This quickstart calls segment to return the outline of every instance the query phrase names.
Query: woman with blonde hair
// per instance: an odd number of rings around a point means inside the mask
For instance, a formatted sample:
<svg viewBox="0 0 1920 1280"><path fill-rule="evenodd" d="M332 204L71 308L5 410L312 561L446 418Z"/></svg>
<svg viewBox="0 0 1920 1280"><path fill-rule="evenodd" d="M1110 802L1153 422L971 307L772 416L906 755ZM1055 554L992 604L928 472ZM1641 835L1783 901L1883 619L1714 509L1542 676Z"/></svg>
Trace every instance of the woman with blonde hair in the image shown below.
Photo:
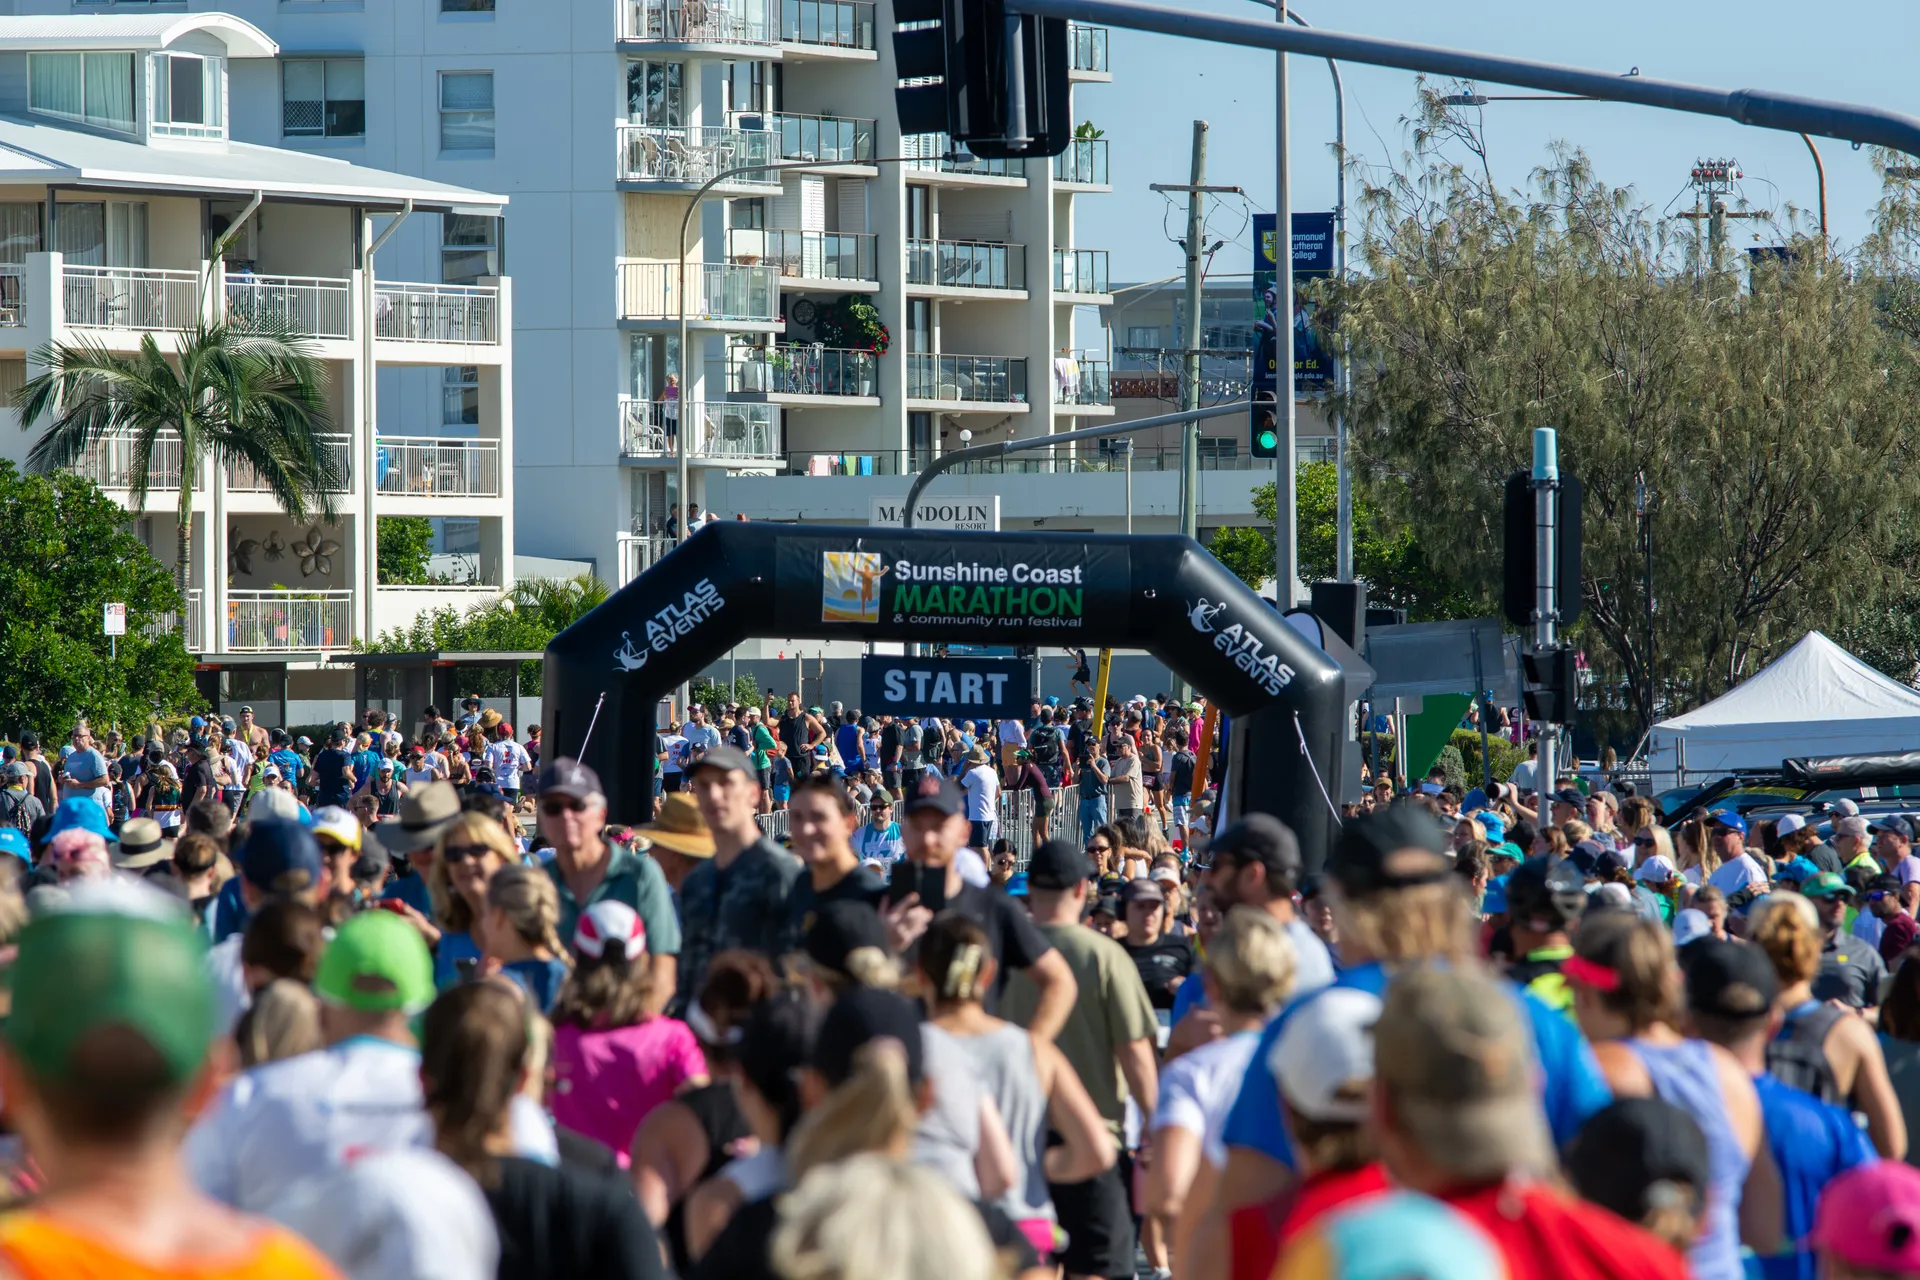
<svg viewBox="0 0 1920 1280"><path fill-rule="evenodd" d="M1690 904L1696 891L1710 881L1719 868L1721 861L1709 837L1707 816L1703 810L1694 810L1672 836L1676 854L1676 864L1687 887L1682 891L1685 901Z"/></svg>
<svg viewBox="0 0 1920 1280"><path fill-rule="evenodd" d="M1479 820L1469 817L1461 817L1454 826L1450 839L1451 846L1456 852L1468 844L1474 842L1486 843L1487 837L1485 828Z"/></svg>
<svg viewBox="0 0 1920 1280"><path fill-rule="evenodd" d="M771 1241L773 1268L787 1280L876 1280L881 1277L942 1277L946 1280L999 1280L1004 1273L980 1214L935 1173L878 1154L858 1155L814 1171L779 1205L779 1222Z"/></svg>
<svg viewBox="0 0 1920 1280"><path fill-rule="evenodd" d="M478 813L462 812L435 837L433 854L426 877L434 924L441 930L435 950L435 982L442 991L477 971L483 953L474 931L486 908L487 885L500 870L518 861L518 854L497 823Z"/></svg>
<svg viewBox="0 0 1920 1280"><path fill-rule="evenodd" d="M234 1035L238 1047L240 1067L248 1069L320 1049L326 1043L321 1030L319 1001L307 984L291 979L278 977L253 993L251 1003L236 1025Z"/></svg>
<svg viewBox="0 0 1920 1280"><path fill-rule="evenodd" d="M543 869L510 864L496 873L487 884L484 912L474 932L483 950L483 966L495 967L527 990L535 1008L544 1014L552 1007L572 965L556 932L561 909L554 883Z"/></svg>
<svg viewBox="0 0 1920 1280"><path fill-rule="evenodd" d="M1810 900L1796 893L1775 893L1758 900L1749 912L1748 940L1765 951L1781 984L1774 1007L1784 1022L1767 1049L1768 1073L1831 1104L1841 1105L1866 1116L1868 1134L1884 1158L1902 1159L1908 1142L1904 1118L1878 1041L1870 1024L1847 1009L1814 997L1812 984L1821 969L1824 941L1818 913Z"/></svg>

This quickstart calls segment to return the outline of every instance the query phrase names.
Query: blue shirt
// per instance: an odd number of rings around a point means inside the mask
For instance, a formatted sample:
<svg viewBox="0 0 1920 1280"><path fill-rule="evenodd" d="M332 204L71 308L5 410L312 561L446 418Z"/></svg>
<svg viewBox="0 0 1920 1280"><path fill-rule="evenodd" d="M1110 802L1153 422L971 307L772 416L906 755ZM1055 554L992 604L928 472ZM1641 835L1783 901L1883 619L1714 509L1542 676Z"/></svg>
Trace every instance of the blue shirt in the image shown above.
<svg viewBox="0 0 1920 1280"><path fill-rule="evenodd" d="M1877 1158L1873 1146L1845 1109L1825 1103L1764 1073L1753 1080L1762 1109L1769 1148L1780 1174L1784 1213L1782 1237L1790 1241L1803 1241L1812 1230L1816 1205L1822 1189L1843 1171ZM1817 1280L1820 1273L1816 1254L1810 1249L1796 1249L1782 1254L1758 1259L1763 1280Z"/></svg>
<svg viewBox="0 0 1920 1280"><path fill-rule="evenodd" d="M1611 1102L1611 1094L1589 1046L1573 1022L1525 993L1506 984L1527 1015L1544 1077L1543 1106L1556 1144L1565 1144L1578 1130L1586 1118ZM1278 1091L1264 1068L1248 1071L1222 1133L1226 1146L1254 1149L1291 1169L1297 1166L1280 1111ZM1368 963L1340 971L1330 989L1347 987L1384 997L1390 976L1380 963ZM1291 1014L1317 996L1317 991L1295 999L1267 1024L1251 1061L1263 1065Z"/></svg>
<svg viewBox="0 0 1920 1280"><path fill-rule="evenodd" d="M268 757L269 762L277 766L288 780L296 784L303 780L309 766L291 749L283 747L270 753Z"/></svg>
<svg viewBox="0 0 1920 1280"><path fill-rule="evenodd" d="M430 894L422 876L416 871L411 871L404 876L390 882L383 893L383 897L400 901L412 907L430 920L433 918Z"/></svg>
<svg viewBox="0 0 1920 1280"><path fill-rule="evenodd" d="M379 750L371 749L351 754L351 762L356 778L355 791L365 791L376 775L380 764L384 758Z"/></svg>
<svg viewBox="0 0 1920 1280"><path fill-rule="evenodd" d="M527 991L534 1005L544 1014L550 1010L570 970L566 962L557 958L544 960L535 958L502 965L502 972L519 984Z"/></svg>
<svg viewBox="0 0 1920 1280"><path fill-rule="evenodd" d="M863 765L863 737L857 725L843 725L836 731L835 742L845 768L851 770L860 770Z"/></svg>
<svg viewBox="0 0 1920 1280"><path fill-rule="evenodd" d="M222 885L209 912L211 941L218 942L233 934L243 932L250 917L241 893L241 876L236 874Z"/></svg>
<svg viewBox="0 0 1920 1280"><path fill-rule="evenodd" d="M444 991L460 982L459 962L463 960L478 961L483 954L469 932L444 931L434 954L434 977L437 990Z"/></svg>

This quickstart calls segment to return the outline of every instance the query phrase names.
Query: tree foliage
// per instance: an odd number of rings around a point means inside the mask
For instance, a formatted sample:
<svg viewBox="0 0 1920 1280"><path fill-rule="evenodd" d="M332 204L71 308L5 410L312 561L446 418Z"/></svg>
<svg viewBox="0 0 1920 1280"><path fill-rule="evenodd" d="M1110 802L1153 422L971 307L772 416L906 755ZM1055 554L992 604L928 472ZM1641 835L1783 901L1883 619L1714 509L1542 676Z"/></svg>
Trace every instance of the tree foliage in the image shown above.
<svg viewBox="0 0 1920 1280"><path fill-rule="evenodd" d="M554 636L606 600L609 593L606 584L587 574L568 579L520 579L502 599L471 607L463 613L452 606L420 614L410 625L382 634L363 651L398 653L431 651L503 652L544 650ZM540 662L531 660L521 664L520 689L532 694L540 689ZM476 688L476 694L500 696L506 689Z"/></svg>
<svg viewBox="0 0 1920 1280"><path fill-rule="evenodd" d="M1270 535L1250 526L1222 526L1216 530L1208 545L1208 550L1226 568L1251 589L1258 591L1274 575L1274 549Z"/></svg>
<svg viewBox="0 0 1920 1280"><path fill-rule="evenodd" d="M411 516L380 516L378 520L377 569L379 582L383 585L423 584L428 582L433 543L432 521L429 517Z"/></svg>
<svg viewBox="0 0 1920 1280"><path fill-rule="evenodd" d="M77 718L87 717L96 729L115 726L137 733L153 718L174 716L196 703L193 664L176 629L156 630L162 619L179 613L182 599L170 575L129 529L126 512L89 482L67 474L42 477L20 474L10 462L0 462L0 615L0 705L9 734L32 728L49 741L67 736ZM103 633L102 606L110 601L127 604L128 632L111 644Z"/></svg>

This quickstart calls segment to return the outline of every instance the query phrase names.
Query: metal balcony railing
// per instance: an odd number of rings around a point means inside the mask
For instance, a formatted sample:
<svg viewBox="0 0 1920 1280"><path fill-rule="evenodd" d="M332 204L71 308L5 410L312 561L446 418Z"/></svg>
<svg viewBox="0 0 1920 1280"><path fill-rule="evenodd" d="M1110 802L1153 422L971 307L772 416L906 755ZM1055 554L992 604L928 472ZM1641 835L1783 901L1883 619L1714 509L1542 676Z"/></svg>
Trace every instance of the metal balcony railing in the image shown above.
<svg viewBox="0 0 1920 1280"><path fill-rule="evenodd" d="M901 155L914 158L902 167L912 170L933 171L945 173L1024 178L1026 172L1020 159L983 159L975 156L944 132L902 136Z"/></svg>
<svg viewBox="0 0 1920 1280"><path fill-rule="evenodd" d="M632 457L674 456L679 448L678 433L688 430L687 448L690 456L705 458L769 459L780 457L780 429L778 408L770 403L750 402L646 401L625 398L621 399L622 454Z"/></svg>
<svg viewBox="0 0 1920 1280"><path fill-rule="evenodd" d="M327 278L228 274L225 285L228 317L237 323L249 319L274 322L305 336L345 339L351 337L351 288L348 280Z"/></svg>
<svg viewBox="0 0 1920 1280"><path fill-rule="evenodd" d="M91 481L102 489L129 490L135 471L135 439L130 432L114 432L95 440L71 468L73 474ZM182 469L181 440L169 431L155 439L147 469L149 492L178 491Z"/></svg>
<svg viewBox="0 0 1920 1280"><path fill-rule="evenodd" d="M62 284L66 323L73 328L123 329L177 331L191 327L199 318L199 277L198 272L141 268L62 265Z"/></svg>
<svg viewBox="0 0 1920 1280"><path fill-rule="evenodd" d="M624 124L616 127L617 180L633 182L651 181L691 185L705 183L725 171L742 166L774 162L779 134L769 129L750 130L704 126L672 127ZM735 184L779 189L779 173L742 173L727 181Z"/></svg>
<svg viewBox="0 0 1920 1280"><path fill-rule="evenodd" d="M1108 185L1108 140L1104 138L1077 139L1071 141L1066 149L1053 158L1053 175L1056 181L1064 184L1100 186Z"/></svg>
<svg viewBox="0 0 1920 1280"><path fill-rule="evenodd" d="M1076 294L1104 294L1109 292L1109 252L1105 250L1071 249L1053 249L1054 292Z"/></svg>
<svg viewBox="0 0 1920 1280"><path fill-rule="evenodd" d="M190 588L186 593L186 607L184 615L170 612L155 615L148 629L153 634L177 633L181 635L184 647L191 653L204 652L202 608L203 594L200 588Z"/></svg>
<svg viewBox="0 0 1920 1280"><path fill-rule="evenodd" d="M854 451L794 450L784 456L783 474L795 476L888 476L917 474L935 457L931 452L907 450L860 450ZM1020 453L963 464L952 469L952 474L987 475L1013 474L1092 475L1119 473L1128 467L1124 453L1099 451L1094 444L1082 443L1078 454L1063 444L1050 455L1042 452ZM1203 437L1198 460L1201 471L1272 471L1271 459L1255 459L1231 438ZM1177 445L1158 448L1136 447L1130 463L1135 473L1180 471L1182 453ZM1298 443L1298 458L1303 464L1333 460L1332 441L1303 437Z"/></svg>
<svg viewBox="0 0 1920 1280"><path fill-rule="evenodd" d="M853 164L870 161L874 156L875 121L871 119L849 118L788 113L776 113L762 118L778 138L778 153L781 159ZM736 116L736 120L744 125L752 117Z"/></svg>
<svg viewBox="0 0 1920 1280"><path fill-rule="evenodd" d="M907 394L911 399L989 403L1025 403L1027 399L1027 363L1026 358L910 353L907 357Z"/></svg>
<svg viewBox="0 0 1920 1280"><path fill-rule="evenodd" d="M1069 23L1069 70L1104 73L1110 71L1108 56L1109 32L1108 27Z"/></svg>
<svg viewBox="0 0 1920 1280"><path fill-rule="evenodd" d="M252 465L235 459L226 465L226 488L234 492L270 492L270 488ZM342 479L342 485L338 492L346 492L351 486L351 438L344 434L331 434L322 437L322 442L332 457Z"/></svg>
<svg viewBox="0 0 1920 1280"><path fill-rule="evenodd" d="M499 440L379 435L376 439L376 490L379 494L442 497L498 497L501 492L500 444Z"/></svg>
<svg viewBox="0 0 1920 1280"><path fill-rule="evenodd" d="M773 323L779 319L779 272L772 266L704 263L687 266L689 320ZM672 262L619 262L620 317L627 319L677 319L680 268Z"/></svg>
<svg viewBox="0 0 1920 1280"><path fill-rule="evenodd" d="M780 36L784 42L849 49L872 50L876 48L875 4L867 0L782 0Z"/></svg>
<svg viewBox="0 0 1920 1280"><path fill-rule="evenodd" d="M379 340L470 345L497 345L499 341L499 292L496 287L413 283L376 283L375 306L375 335Z"/></svg>
<svg viewBox="0 0 1920 1280"><path fill-rule="evenodd" d="M21 274L25 268L20 264L0 263L0 327L21 327L25 322L21 291Z"/></svg>
<svg viewBox="0 0 1920 1280"><path fill-rule="evenodd" d="M662 535L636 534L617 534L619 550L620 576L616 587L624 586L649 568L676 544Z"/></svg>
<svg viewBox="0 0 1920 1280"><path fill-rule="evenodd" d="M907 284L955 288L1019 290L1026 288L1026 245L948 240L908 240L907 245Z"/></svg>
<svg viewBox="0 0 1920 1280"><path fill-rule="evenodd" d="M228 592L227 625L229 651L280 651L345 649L352 644L353 592L344 590L310 591L275 591L233 590Z"/></svg>
<svg viewBox="0 0 1920 1280"><path fill-rule="evenodd" d="M1052 373L1055 404L1085 406L1102 406L1111 404L1110 368L1107 361L1076 358L1056 361Z"/></svg>
<svg viewBox="0 0 1920 1280"><path fill-rule="evenodd" d="M775 270L780 276L790 278L877 281L876 235L868 233L839 233L774 229L765 231L741 229L729 233L729 256L739 262L757 258L759 264Z"/></svg>
<svg viewBox="0 0 1920 1280"><path fill-rule="evenodd" d="M825 396L867 397L877 395L877 358L873 351L831 348L819 345L781 344L769 347L734 346L728 353L727 384L729 392Z"/></svg>
<svg viewBox="0 0 1920 1280"><path fill-rule="evenodd" d="M778 16L761 0L625 0L621 7L620 40L639 42L754 45L770 45L779 43Z"/></svg>

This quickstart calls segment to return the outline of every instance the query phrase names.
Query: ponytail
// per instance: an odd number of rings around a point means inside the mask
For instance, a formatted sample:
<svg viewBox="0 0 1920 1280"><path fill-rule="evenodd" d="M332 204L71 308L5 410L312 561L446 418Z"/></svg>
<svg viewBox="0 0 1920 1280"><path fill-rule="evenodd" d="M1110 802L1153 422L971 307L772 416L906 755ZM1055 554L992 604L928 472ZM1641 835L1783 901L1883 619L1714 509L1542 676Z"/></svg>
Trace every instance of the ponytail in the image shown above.
<svg viewBox="0 0 1920 1280"><path fill-rule="evenodd" d="M503 868L492 877L487 886L487 905L503 912L518 936L528 945L543 948L554 958L560 959L571 967L572 958L556 932L560 909L557 891L550 876L540 869L514 865Z"/></svg>
<svg viewBox="0 0 1920 1280"><path fill-rule="evenodd" d="M813 1168L859 1154L886 1153L915 1129L919 1113L908 1078L906 1058L898 1045L876 1040L855 1050L853 1073L800 1119L787 1146L788 1161L795 1182Z"/></svg>
<svg viewBox="0 0 1920 1280"><path fill-rule="evenodd" d="M1765 951L1784 987L1810 980L1819 971L1822 948L1821 932L1816 911L1809 900L1797 894L1769 894L1750 910L1750 941Z"/></svg>
<svg viewBox="0 0 1920 1280"><path fill-rule="evenodd" d="M485 1187L498 1183L498 1164L488 1149L488 1140L503 1127L531 1051L527 1011L520 996L492 982L458 984L437 998L423 1016L421 1069L425 1108L435 1123L435 1147Z"/></svg>
<svg viewBox="0 0 1920 1280"><path fill-rule="evenodd" d="M921 941L918 964L938 1003L958 1003L979 1002L984 996L993 978L992 958L985 933L976 923L948 911L934 920Z"/></svg>

